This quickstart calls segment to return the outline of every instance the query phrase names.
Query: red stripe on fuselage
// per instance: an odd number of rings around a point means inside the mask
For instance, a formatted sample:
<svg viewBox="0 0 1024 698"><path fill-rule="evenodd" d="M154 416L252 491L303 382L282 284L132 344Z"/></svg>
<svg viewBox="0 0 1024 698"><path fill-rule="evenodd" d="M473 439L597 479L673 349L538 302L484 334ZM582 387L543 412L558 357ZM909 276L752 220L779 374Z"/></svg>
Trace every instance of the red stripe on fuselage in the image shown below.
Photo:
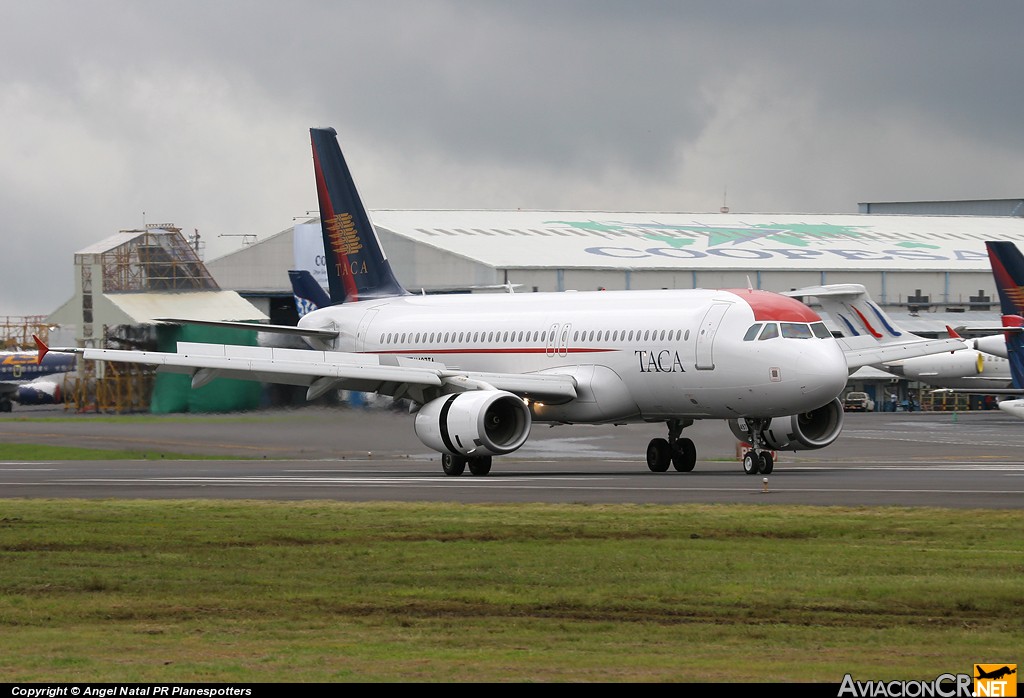
<svg viewBox="0 0 1024 698"><path fill-rule="evenodd" d="M766 291L747 289L726 289L748 303L754 313L755 320L762 321L779 321L812 323L821 321L820 316L810 308L796 299Z"/></svg>
<svg viewBox="0 0 1024 698"><path fill-rule="evenodd" d="M411 349L401 350L384 350L359 352L366 354L385 354L404 355L415 354L424 355L465 354L508 354L581 353L597 353L618 351L623 349L583 348L563 348L555 347L551 349L539 348L491 348L438 349L424 350Z"/></svg>

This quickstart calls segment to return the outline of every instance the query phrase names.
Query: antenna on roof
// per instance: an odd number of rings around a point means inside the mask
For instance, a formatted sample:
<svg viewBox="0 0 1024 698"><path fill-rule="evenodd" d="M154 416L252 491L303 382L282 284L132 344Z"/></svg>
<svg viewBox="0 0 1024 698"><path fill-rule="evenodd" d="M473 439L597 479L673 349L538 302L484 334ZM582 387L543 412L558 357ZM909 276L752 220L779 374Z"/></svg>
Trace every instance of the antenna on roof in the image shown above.
<svg viewBox="0 0 1024 698"><path fill-rule="evenodd" d="M729 213L729 208L727 204L727 186L723 188L723 204L720 208L720 212L724 214L725 213Z"/></svg>
<svg viewBox="0 0 1024 698"><path fill-rule="evenodd" d="M749 275L746 276L747 280L748 288L749 291L753 291L754 290L751 283Z"/></svg>

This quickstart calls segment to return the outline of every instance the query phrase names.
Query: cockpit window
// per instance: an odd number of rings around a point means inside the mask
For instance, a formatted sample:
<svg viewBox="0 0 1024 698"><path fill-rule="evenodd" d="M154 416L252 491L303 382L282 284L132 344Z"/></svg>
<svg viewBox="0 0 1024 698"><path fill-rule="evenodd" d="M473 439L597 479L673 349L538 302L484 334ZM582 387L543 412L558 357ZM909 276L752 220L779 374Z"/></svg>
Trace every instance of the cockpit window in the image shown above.
<svg viewBox="0 0 1024 698"><path fill-rule="evenodd" d="M773 323L766 323L763 330L759 336L759 340L765 340L775 338L779 336L778 324Z"/></svg>
<svg viewBox="0 0 1024 698"><path fill-rule="evenodd" d="M753 341L756 337L762 326L760 323L755 323L749 328L744 336L743 341Z"/></svg>
<svg viewBox="0 0 1024 698"><path fill-rule="evenodd" d="M788 338L807 339L812 338L812 331L808 324L801 323L781 323L783 337Z"/></svg>
<svg viewBox="0 0 1024 698"><path fill-rule="evenodd" d="M811 328L815 336L819 338L832 338L831 332L827 328L824 323L820 322L811 324Z"/></svg>

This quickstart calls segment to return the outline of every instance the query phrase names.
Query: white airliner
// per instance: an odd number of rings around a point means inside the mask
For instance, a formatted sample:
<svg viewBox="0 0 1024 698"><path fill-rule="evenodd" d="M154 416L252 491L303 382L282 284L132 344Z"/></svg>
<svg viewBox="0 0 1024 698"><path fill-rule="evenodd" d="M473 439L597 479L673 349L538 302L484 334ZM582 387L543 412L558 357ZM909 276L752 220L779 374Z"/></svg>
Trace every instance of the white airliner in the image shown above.
<svg viewBox="0 0 1024 698"><path fill-rule="evenodd" d="M360 199L332 127L311 130L314 166L328 266L331 306L304 314L297 327L261 326L261 331L276 331L305 336L311 350L179 343L176 354L75 348L86 359L155 364L162 370L191 374L195 388L221 376L305 386L310 399L337 388L408 398L418 406L413 428L423 444L441 453L444 473L451 475L489 473L493 456L512 453L527 441L533 422L557 424L659 422L667 427L667 437L651 439L645 459L651 471L692 471L698 455L692 441L680 433L698 419L727 419L736 437L753 445L742 462L747 474L773 471L772 450L817 449L831 444L841 433L844 412L839 397L853 368L884 361L963 348L957 340L927 340L898 329L858 285L815 287L793 295L816 295L826 310L851 316L855 335L836 340L815 311L794 298L758 290L681 290L424 296L408 294L395 278Z"/></svg>
<svg viewBox="0 0 1024 698"><path fill-rule="evenodd" d="M910 380L920 382L935 388L957 388L978 390L1010 388L1012 384L1010 364L1007 358L1005 339L1001 335L994 337L985 337L963 340L964 349L953 353L940 353L878 364L876 368ZM981 351L974 347L991 345L993 351ZM988 340L999 340L995 344Z"/></svg>

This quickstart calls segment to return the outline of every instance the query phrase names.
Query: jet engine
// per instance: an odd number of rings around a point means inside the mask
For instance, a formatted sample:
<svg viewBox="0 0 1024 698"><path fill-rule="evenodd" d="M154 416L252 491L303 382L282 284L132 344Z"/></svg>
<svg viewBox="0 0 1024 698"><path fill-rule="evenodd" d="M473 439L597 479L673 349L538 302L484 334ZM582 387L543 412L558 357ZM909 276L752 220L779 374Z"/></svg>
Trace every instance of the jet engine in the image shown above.
<svg viewBox="0 0 1024 698"><path fill-rule="evenodd" d="M837 439L842 430L844 415L842 402L837 398L827 404L813 410L786 417L771 419L767 426L761 433L763 447L773 450L787 450L791 451L819 449L830 445ZM729 420L729 428L739 440L750 443L751 439L746 420Z"/></svg>
<svg viewBox="0 0 1024 698"><path fill-rule="evenodd" d="M521 398L509 392L496 390L476 390L441 397L425 404L417 413L414 426L416 435L425 445L439 452L460 456L486 456L507 454L521 447L528 438L532 422L530 411Z"/></svg>
<svg viewBox="0 0 1024 698"><path fill-rule="evenodd" d="M37 380L18 387L13 399L23 405L33 405L56 404L63 402L61 383Z"/></svg>

